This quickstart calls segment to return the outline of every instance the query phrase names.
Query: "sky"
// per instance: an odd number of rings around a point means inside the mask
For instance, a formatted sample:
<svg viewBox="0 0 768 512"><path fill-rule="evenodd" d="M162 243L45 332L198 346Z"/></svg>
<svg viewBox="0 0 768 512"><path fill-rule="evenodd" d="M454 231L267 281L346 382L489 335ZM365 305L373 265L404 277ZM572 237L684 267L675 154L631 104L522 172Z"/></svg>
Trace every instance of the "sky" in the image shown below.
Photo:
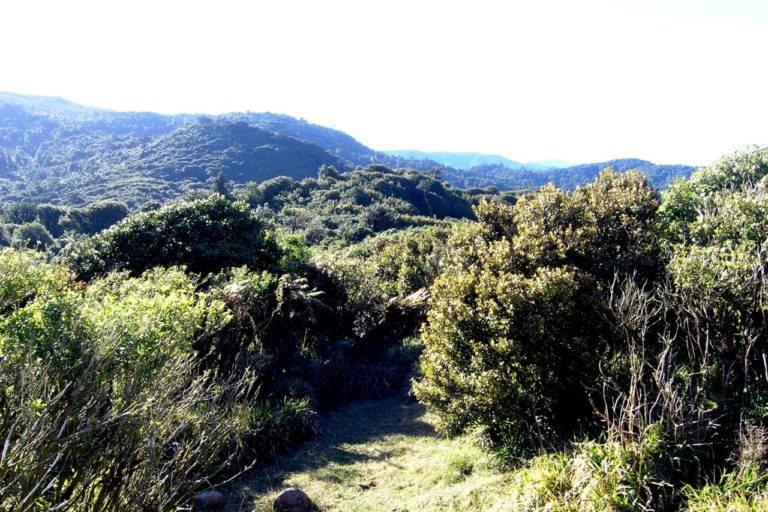
<svg viewBox="0 0 768 512"><path fill-rule="evenodd" d="M3 0L0 39L0 91L61 97L86 105L119 110L214 114L232 111L284 113L343 131L377 150L471 151L498 154L523 162L558 159L574 163L633 157L664 163L708 164L723 155L755 145L768 145L768 3L764 0L385 0L115 1Z"/></svg>

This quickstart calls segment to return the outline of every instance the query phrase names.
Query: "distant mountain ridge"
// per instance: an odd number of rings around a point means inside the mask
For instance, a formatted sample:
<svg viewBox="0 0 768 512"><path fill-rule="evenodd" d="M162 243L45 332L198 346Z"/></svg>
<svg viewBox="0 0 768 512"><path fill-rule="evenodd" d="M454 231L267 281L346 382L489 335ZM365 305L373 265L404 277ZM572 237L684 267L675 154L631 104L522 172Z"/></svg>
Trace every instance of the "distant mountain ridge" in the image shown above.
<svg viewBox="0 0 768 512"><path fill-rule="evenodd" d="M658 164L638 159L617 159L603 162L577 165L563 168L542 170L514 169L504 166L492 165L480 166L465 170L446 169L443 173L444 178L455 186L463 188L477 188L494 187L500 190L537 189L548 183L553 183L557 186L569 190L593 181L602 169L610 167L617 171L640 170L647 176L651 184L660 189L668 187L675 179L688 176L695 170L693 166Z"/></svg>
<svg viewBox="0 0 768 512"><path fill-rule="evenodd" d="M491 165L500 165L514 169L523 168L534 170L539 170L563 167L568 167L567 163L561 161L553 160L538 162L521 163L499 155L473 152L429 152L413 150L391 150L386 152L387 154L400 157L421 160L432 160L442 165L459 169L469 169L482 166Z"/></svg>
<svg viewBox="0 0 768 512"><path fill-rule="evenodd" d="M79 206L103 199L118 199L135 208L149 201L163 201L210 186L210 180L220 171L237 184L266 180L282 175L298 179L315 176L320 166L332 166L344 171L373 164L437 173L454 186L469 188L495 187L502 190L535 188L552 181L569 189L592 180L598 166L609 164L622 171L629 165L638 165L656 186L665 187L673 178L689 174L693 168L686 166L660 166L639 160L626 160L576 166L562 169L540 169L498 156L475 153L444 153L408 152L389 154L369 148L346 133L281 114L240 112L211 116L190 114L166 115L149 112L122 112L82 106L59 98L0 93L0 206L21 201Z"/></svg>

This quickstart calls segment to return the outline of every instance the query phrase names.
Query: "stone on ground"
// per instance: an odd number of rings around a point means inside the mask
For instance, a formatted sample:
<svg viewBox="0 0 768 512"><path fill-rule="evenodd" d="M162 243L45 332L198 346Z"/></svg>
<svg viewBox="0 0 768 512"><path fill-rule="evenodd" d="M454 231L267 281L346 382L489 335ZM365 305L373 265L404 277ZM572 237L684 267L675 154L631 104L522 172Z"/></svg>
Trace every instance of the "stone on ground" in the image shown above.
<svg viewBox="0 0 768 512"><path fill-rule="evenodd" d="M305 492L299 489L293 488L289 488L282 491L276 498L273 505L275 512L309 512L311 509L311 501Z"/></svg>
<svg viewBox="0 0 768 512"><path fill-rule="evenodd" d="M194 499L192 508L193 512L199 512L221 510L224 506L224 497L219 491L206 491L198 494Z"/></svg>

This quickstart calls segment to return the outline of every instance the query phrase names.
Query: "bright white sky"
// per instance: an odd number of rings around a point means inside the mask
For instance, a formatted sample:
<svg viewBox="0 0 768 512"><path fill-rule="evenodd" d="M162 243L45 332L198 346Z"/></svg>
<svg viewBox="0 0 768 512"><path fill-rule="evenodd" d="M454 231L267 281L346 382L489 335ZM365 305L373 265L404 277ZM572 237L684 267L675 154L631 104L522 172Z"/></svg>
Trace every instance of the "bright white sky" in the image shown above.
<svg viewBox="0 0 768 512"><path fill-rule="evenodd" d="M372 148L494 152L522 162L556 158L576 163L635 156L661 163L707 164L721 155L753 144L768 145L768 0L386 0L250 0L169 1L4 0L0 9L0 91L58 96L88 105L121 110L202 113L251 110L284 113L345 131Z"/></svg>

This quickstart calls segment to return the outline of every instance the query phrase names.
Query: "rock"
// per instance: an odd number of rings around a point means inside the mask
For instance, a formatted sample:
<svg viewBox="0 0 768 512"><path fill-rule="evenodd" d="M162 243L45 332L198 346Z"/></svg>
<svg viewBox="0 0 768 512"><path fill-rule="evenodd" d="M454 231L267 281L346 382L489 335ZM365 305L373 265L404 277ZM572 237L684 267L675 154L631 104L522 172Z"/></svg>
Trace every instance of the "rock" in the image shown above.
<svg viewBox="0 0 768 512"><path fill-rule="evenodd" d="M309 512L312 507L311 501L305 492L299 489L293 488L289 488L282 491L276 498L273 504L273 507L276 512Z"/></svg>
<svg viewBox="0 0 768 512"><path fill-rule="evenodd" d="M192 512L198 512L220 510L224 508L224 497L219 491L205 491L195 496L193 503Z"/></svg>

